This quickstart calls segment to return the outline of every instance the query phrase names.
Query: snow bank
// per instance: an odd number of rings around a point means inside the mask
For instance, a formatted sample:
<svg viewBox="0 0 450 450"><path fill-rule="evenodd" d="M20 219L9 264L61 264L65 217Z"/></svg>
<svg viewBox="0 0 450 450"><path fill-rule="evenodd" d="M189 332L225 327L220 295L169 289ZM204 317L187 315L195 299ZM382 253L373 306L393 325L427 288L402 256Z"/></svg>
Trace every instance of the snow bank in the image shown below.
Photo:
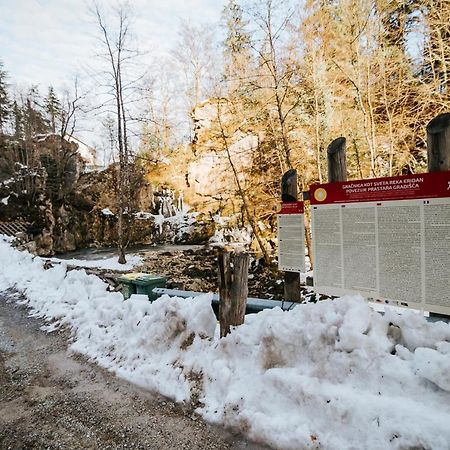
<svg viewBox="0 0 450 450"><path fill-rule="evenodd" d="M219 340L215 336L216 321L211 309L209 295L187 300L163 297L151 304L141 296L134 296L125 303L120 293L109 293L105 283L82 270L67 272L64 264L45 271L42 259L14 250L5 242L0 242L0 291L12 287L22 290L33 315L47 320L46 330L50 331L61 325L68 325L73 330L71 349L83 354L122 377L147 388L154 389L179 401L191 401L198 406L197 412L210 421L237 427L253 438L270 444L279 449L409 449L413 448L448 449L450 440L450 326L441 322L429 323L419 315L409 312L400 315L391 311L382 316L375 312L358 296L300 306L288 312L268 310L246 318L246 324L237 328L227 338Z"/></svg>
<svg viewBox="0 0 450 450"><path fill-rule="evenodd" d="M372 311L360 297L347 298L298 307L288 313L280 310L263 311L219 343L205 356L197 370L204 370L205 376L203 416L208 420L227 423L247 429L252 437L262 439L277 448L291 449L306 448L346 449L417 448L448 449L450 441L450 385L450 326L442 323L430 324L416 314L408 313L401 316L390 313L385 318ZM194 359L191 364L195 367L198 362Z"/></svg>

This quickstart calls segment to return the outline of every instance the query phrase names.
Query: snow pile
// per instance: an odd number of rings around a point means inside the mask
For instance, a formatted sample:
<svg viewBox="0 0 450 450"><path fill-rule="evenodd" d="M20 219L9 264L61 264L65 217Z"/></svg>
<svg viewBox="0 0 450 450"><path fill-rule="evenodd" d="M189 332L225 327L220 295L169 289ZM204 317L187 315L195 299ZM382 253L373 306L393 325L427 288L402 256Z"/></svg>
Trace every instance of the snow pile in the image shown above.
<svg viewBox="0 0 450 450"><path fill-rule="evenodd" d="M175 234L173 238L173 242L181 242L187 238L191 234L193 230L193 226L197 223L197 216L200 214L196 212L187 212L177 211L177 213L173 216L165 218L164 221L169 224L169 225Z"/></svg>
<svg viewBox="0 0 450 450"><path fill-rule="evenodd" d="M108 208L103 208L101 211L102 214L106 216L114 216L114 213Z"/></svg>
<svg viewBox="0 0 450 450"><path fill-rule="evenodd" d="M163 297L150 304L146 296L135 295L125 302L121 293L112 293L107 290L108 285L95 276L87 274L84 270L67 271L67 266L64 262L49 269L44 269L45 260L14 249L4 240L0 240L0 292L13 288L24 294L24 298L21 302L31 308L31 316L42 318L49 323L42 329L51 332L64 325L69 326L73 332L71 349L87 356L102 366L143 387L156 390L179 401L189 398L190 390L184 375L180 356L194 339L204 340L213 337L217 321L211 308L211 295L205 295L194 300Z"/></svg>
<svg viewBox="0 0 450 450"><path fill-rule="evenodd" d="M447 449L450 441L450 326L444 323L428 324L424 318L412 313L401 315L389 313L384 318L374 311L359 297L348 297L335 301L325 301L317 304L300 306L289 312L279 310L263 311L216 345L200 362L194 359L191 363L196 370L203 370L204 376L203 416L212 421L227 423L248 430L252 437L262 439L277 448L293 449L304 448L348 449L417 448Z"/></svg>
<svg viewBox="0 0 450 450"><path fill-rule="evenodd" d="M125 303L120 293L109 293L105 283L82 270L67 272L63 264L44 271L42 259L14 250L5 242L0 242L0 291L12 287L22 289L32 314L48 320L47 332L65 324L73 329L72 350L82 353L123 377L144 387L155 389L179 401L191 401L207 420L237 427L253 438L266 442L279 449L409 449L414 448L449 449L450 438L450 324L428 323L421 315L405 312L402 316L391 311L382 316L375 312L359 296L299 306L291 311L268 310L246 318L246 324L235 329L232 334L221 340L214 336L216 324L208 295L188 300L164 297L151 304L142 296L134 296Z"/></svg>

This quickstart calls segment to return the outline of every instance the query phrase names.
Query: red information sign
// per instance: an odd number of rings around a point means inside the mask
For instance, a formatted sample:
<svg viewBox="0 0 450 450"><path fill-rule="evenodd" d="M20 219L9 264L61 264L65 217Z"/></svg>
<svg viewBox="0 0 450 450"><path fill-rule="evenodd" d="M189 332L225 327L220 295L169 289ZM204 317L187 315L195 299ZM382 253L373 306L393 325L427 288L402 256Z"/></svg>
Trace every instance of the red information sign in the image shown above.
<svg viewBox="0 0 450 450"><path fill-rule="evenodd" d="M388 303L450 315L450 171L423 174L332 183L311 186L310 199L312 206L312 220L313 252L315 256L314 275L314 285L316 292L331 295L340 295L356 293Z"/></svg>
<svg viewBox="0 0 450 450"><path fill-rule="evenodd" d="M444 198L450 198L450 171L446 172L442 172L426 173L422 174L349 181L324 184L317 184L310 187L310 201L312 205L317 205L339 203L372 202L381 201L396 200Z"/></svg>
<svg viewBox="0 0 450 450"><path fill-rule="evenodd" d="M303 214L304 212L304 205L302 201L297 201L299 202L283 202L281 205L281 210L277 213L280 214Z"/></svg>

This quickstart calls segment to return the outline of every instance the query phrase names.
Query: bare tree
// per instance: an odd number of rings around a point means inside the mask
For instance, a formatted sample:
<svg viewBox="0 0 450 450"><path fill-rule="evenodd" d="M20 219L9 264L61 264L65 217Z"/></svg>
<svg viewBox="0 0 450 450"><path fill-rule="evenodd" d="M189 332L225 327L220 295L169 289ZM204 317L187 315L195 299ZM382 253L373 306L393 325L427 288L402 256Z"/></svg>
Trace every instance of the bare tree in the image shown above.
<svg viewBox="0 0 450 450"><path fill-rule="evenodd" d="M289 64L286 48L283 49L283 33L289 28L293 15L293 10L285 7L285 2L275 2L271 0L262 0L255 5L253 15L262 35L262 45L253 47L258 53L261 69L258 79L255 84L255 88L265 90L268 95L268 108L270 112L271 127L276 138L277 147L280 155L281 167L283 172L293 167L289 134L290 129L289 120L301 100L301 96L293 87L293 81L295 74L295 67Z"/></svg>
<svg viewBox="0 0 450 450"><path fill-rule="evenodd" d="M213 28L206 26L194 26L186 22L181 24L177 46L172 53L174 65L181 77L179 82L183 90L186 105L186 110L189 115L198 104L212 95L218 76L217 52L214 46L214 37Z"/></svg>
<svg viewBox="0 0 450 450"><path fill-rule="evenodd" d="M129 12L126 6L122 4L116 9L117 29L111 29L107 24L104 16L96 4L94 12L101 35L101 41L106 53L106 57L109 67L108 73L110 77L115 107L117 142L119 162L118 169L118 250L119 256L118 263L126 264L125 251L127 242L125 221L131 219L130 202L131 193L130 186L130 172L129 168L130 158L127 123L128 119L125 107L125 92L127 84L124 79L126 63L137 54L128 48L129 32Z"/></svg>
<svg viewBox="0 0 450 450"><path fill-rule="evenodd" d="M233 175L233 179L236 186L237 194L242 203L243 214L247 219L264 259L265 263L269 266L270 262L270 258L259 229L255 215L252 211L251 207L244 185L242 174L239 173L239 166L234 162L230 146L233 134L239 131L239 125L233 124L235 128L232 127L231 135L223 121L226 116L226 112L223 109L223 99L217 97L216 101L217 111L217 119L218 137L222 148L225 152L227 160L231 169ZM232 112L232 116L236 118L238 115L234 109L234 105L229 101L226 106L229 111Z"/></svg>

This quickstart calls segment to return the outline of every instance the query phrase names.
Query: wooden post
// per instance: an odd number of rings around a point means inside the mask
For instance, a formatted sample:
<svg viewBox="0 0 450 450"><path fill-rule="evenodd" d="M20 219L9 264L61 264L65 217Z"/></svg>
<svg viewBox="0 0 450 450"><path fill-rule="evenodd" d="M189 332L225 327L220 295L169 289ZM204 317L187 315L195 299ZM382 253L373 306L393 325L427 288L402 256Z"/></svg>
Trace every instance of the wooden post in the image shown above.
<svg viewBox="0 0 450 450"><path fill-rule="evenodd" d="M328 170L328 182L347 181L347 175L346 152L346 137L339 137L331 142L327 148Z"/></svg>
<svg viewBox="0 0 450 450"><path fill-rule="evenodd" d="M428 172L449 171L450 169L450 113L445 113L438 116L431 120L427 126L427 142L428 164Z"/></svg>
<svg viewBox="0 0 450 450"><path fill-rule="evenodd" d="M244 323L245 317L246 306L248 295L248 278L249 256L247 253L242 252L240 253L236 253L232 259L233 265L233 279L231 289L231 300L230 321L230 325L237 326Z"/></svg>
<svg viewBox="0 0 450 450"><path fill-rule="evenodd" d="M428 167L428 172L450 171L450 113L445 113L437 116L430 121L426 127L427 133L427 145ZM442 315L430 312L430 317L442 317Z"/></svg>
<svg viewBox="0 0 450 450"><path fill-rule="evenodd" d="M298 200L297 179L297 171L294 169L289 169L283 176L281 182L282 202L294 202ZM296 272L284 272L284 299L288 301L297 302L301 302L300 279L300 274Z"/></svg>
<svg viewBox="0 0 450 450"><path fill-rule="evenodd" d="M243 324L245 319L245 313L248 294L248 277L249 255L246 253L235 253L231 258L231 253L221 248L218 253L219 281L219 308L220 336L224 337L231 332L231 326L237 326Z"/></svg>

